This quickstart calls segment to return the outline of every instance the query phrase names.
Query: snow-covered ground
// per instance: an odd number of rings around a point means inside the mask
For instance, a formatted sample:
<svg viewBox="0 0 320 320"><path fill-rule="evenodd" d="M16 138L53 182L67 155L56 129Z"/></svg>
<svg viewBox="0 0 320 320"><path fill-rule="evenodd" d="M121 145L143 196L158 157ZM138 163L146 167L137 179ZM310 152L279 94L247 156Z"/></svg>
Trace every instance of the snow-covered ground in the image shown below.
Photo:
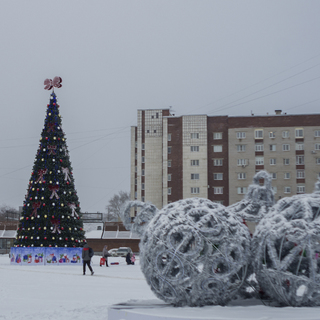
<svg viewBox="0 0 320 320"><path fill-rule="evenodd" d="M95 320L108 319L108 307L115 304L126 303L137 307L135 312L140 311L146 315L155 315L164 319L170 316L174 316L180 319L229 319L253 319L266 320L285 319L296 320L300 319L313 320L320 320L320 308L278 308L263 306L260 301L252 300L241 302L233 302L228 307L214 306L208 306L200 308L174 308L166 305L154 296L147 284L141 272L138 259L136 265L127 266L124 258L109 258L109 262L119 262L119 265L112 265L108 268L99 266L99 256L94 256L93 261L94 275L82 276L82 266L22 266L10 265L9 255L0 255L0 319L13 320L18 319L31 320L57 319L61 320L80 319L91 319Z"/></svg>

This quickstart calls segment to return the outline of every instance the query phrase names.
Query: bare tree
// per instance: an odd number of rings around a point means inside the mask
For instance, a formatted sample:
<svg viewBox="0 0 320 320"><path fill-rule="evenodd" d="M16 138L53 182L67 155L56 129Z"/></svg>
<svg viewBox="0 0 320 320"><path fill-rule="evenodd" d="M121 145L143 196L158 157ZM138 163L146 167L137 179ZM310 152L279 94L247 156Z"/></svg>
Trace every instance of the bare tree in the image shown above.
<svg viewBox="0 0 320 320"><path fill-rule="evenodd" d="M6 205L1 205L0 208L0 220L4 221L8 221L17 220L19 219L19 211L16 209L12 207L10 207Z"/></svg>
<svg viewBox="0 0 320 320"><path fill-rule="evenodd" d="M130 192L120 191L119 193L114 195L109 201L108 206L107 204L106 209L107 213L104 216L105 220L108 221L121 221L120 215L121 211L122 210L125 203L130 200Z"/></svg>

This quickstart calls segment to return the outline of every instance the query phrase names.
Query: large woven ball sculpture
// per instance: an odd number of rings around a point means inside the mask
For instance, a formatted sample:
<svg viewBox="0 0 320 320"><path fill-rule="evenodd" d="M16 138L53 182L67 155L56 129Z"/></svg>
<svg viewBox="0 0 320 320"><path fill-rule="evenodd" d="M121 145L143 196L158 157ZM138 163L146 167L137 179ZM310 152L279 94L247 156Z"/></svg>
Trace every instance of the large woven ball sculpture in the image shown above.
<svg viewBox="0 0 320 320"><path fill-rule="evenodd" d="M250 256L250 235L248 229L240 220L226 210L225 206L200 198L192 198L171 203L156 213L143 233L140 244L140 265L147 281L155 295L161 299L176 306L181 306L225 305L237 293L245 278L246 269Z"/></svg>
<svg viewBox="0 0 320 320"><path fill-rule="evenodd" d="M292 306L311 306L320 305L320 260L319 256L320 248L320 194L316 192L312 194L298 195L280 200L260 222L256 229L252 242L252 248L256 277L262 290L270 297L281 305Z"/></svg>

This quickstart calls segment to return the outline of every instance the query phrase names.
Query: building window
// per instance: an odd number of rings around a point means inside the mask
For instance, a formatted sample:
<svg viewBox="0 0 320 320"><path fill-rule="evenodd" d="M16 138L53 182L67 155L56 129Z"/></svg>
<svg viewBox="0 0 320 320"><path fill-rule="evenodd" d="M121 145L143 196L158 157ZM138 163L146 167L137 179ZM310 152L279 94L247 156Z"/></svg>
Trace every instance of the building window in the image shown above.
<svg viewBox="0 0 320 320"><path fill-rule="evenodd" d="M240 166L247 166L248 164L248 159L237 159L237 165Z"/></svg>
<svg viewBox="0 0 320 320"><path fill-rule="evenodd" d="M264 145L262 144L255 144L255 151L259 151L257 152L261 151L264 151Z"/></svg>
<svg viewBox="0 0 320 320"><path fill-rule="evenodd" d="M214 145L213 148L213 152L222 152L222 145Z"/></svg>
<svg viewBox="0 0 320 320"><path fill-rule="evenodd" d="M218 140L222 139L222 132L214 132L213 134L213 138L214 140Z"/></svg>
<svg viewBox="0 0 320 320"><path fill-rule="evenodd" d="M276 165L276 158L271 158L270 161L270 165Z"/></svg>
<svg viewBox="0 0 320 320"><path fill-rule="evenodd" d="M240 194L245 194L247 192L247 188L245 187L238 187L237 189L237 193Z"/></svg>
<svg viewBox="0 0 320 320"><path fill-rule="evenodd" d="M191 166L199 166L199 160L191 160Z"/></svg>
<svg viewBox="0 0 320 320"><path fill-rule="evenodd" d="M315 146L315 150L320 150L320 144L318 143L316 143Z"/></svg>
<svg viewBox="0 0 320 320"><path fill-rule="evenodd" d="M237 139L242 139L246 138L246 132L237 132L236 135Z"/></svg>
<svg viewBox="0 0 320 320"><path fill-rule="evenodd" d="M290 144L283 144L282 146L282 150L285 151L290 151Z"/></svg>
<svg viewBox="0 0 320 320"><path fill-rule="evenodd" d="M141 162L144 163L145 163L145 157L143 155L142 157L141 160L142 158Z"/></svg>
<svg viewBox="0 0 320 320"><path fill-rule="evenodd" d="M170 186L167 190L168 190L168 195L171 195L172 189Z"/></svg>
<svg viewBox="0 0 320 320"><path fill-rule="evenodd" d="M141 185L141 190L145 190L145 184L143 182Z"/></svg>
<svg viewBox="0 0 320 320"><path fill-rule="evenodd" d="M172 163L172 161L170 160L168 160L168 167L171 167Z"/></svg>
<svg viewBox="0 0 320 320"><path fill-rule="evenodd" d="M296 178L299 179L304 179L305 177L305 170L297 170L296 174Z"/></svg>
<svg viewBox="0 0 320 320"><path fill-rule="evenodd" d="M284 166L285 165L289 165L290 163L290 159L288 158L284 158L283 161Z"/></svg>
<svg viewBox="0 0 320 320"><path fill-rule="evenodd" d="M159 113L156 113L156 118L159 118Z"/></svg>
<svg viewBox="0 0 320 320"><path fill-rule="evenodd" d="M150 133L150 130L149 129L145 132Z"/></svg>
<svg viewBox="0 0 320 320"><path fill-rule="evenodd" d="M137 185L137 179L135 179L135 185Z"/></svg>
<svg viewBox="0 0 320 320"><path fill-rule="evenodd" d="M171 181L172 175L170 174L168 174L168 181Z"/></svg>
<svg viewBox="0 0 320 320"><path fill-rule="evenodd" d="M156 130L154 130L154 133L156 133Z"/></svg>
<svg viewBox="0 0 320 320"><path fill-rule="evenodd" d="M199 146L191 146L190 148L191 152L199 152Z"/></svg>
<svg viewBox="0 0 320 320"><path fill-rule="evenodd" d="M223 159L215 159L213 160L214 166L223 166Z"/></svg>
<svg viewBox="0 0 320 320"><path fill-rule="evenodd" d="M269 150L272 151L276 151L276 145L274 144L270 144L269 146Z"/></svg>
<svg viewBox="0 0 320 320"><path fill-rule="evenodd" d="M144 202L145 202L145 198L146 197L142 196L141 201Z"/></svg>
<svg viewBox="0 0 320 320"><path fill-rule="evenodd" d="M168 148L168 154L171 154L172 148L170 145Z"/></svg>
<svg viewBox="0 0 320 320"><path fill-rule="evenodd" d="M275 133L276 132L273 131L269 132L269 138L275 138Z"/></svg>
<svg viewBox="0 0 320 320"><path fill-rule="evenodd" d="M145 145L146 144L142 143L142 150L145 150Z"/></svg>
<svg viewBox="0 0 320 320"><path fill-rule="evenodd" d="M223 194L223 187L214 187L214 194Z"/></svg>
<svg viewBox="0 0 320 320"><path fill-rule="evenodd" d="M316 130L314 134L315 137L320 137L320 130Z"/></svg>
<svg viewBox="0 0 320 320"><path fill-rule="evenodd" d="M258 165L264 165L264 157L255 157L255 164Z"/></svg>
<svg viewBox="0 0 320 320"><path fill-rule="evenodd" d="M171 133L169 133L168 136L168 141L171 141Z"/></svg>
<svg viewBox="0 0 320 320"><path fill-rule="evenodd" d="M223 180L223 173L214 173L213 176L214 176L214 180Z"/></svg>
<svg viewBox="0 0 320 320"><path fill-rule="evenodd" d="M284 193L291 193L291 187L284 187Z"/></svg>
<svg viewBox="0 0 320 320"><path fill-rule="evenodd" d="M316 158L316 164L318 164L319 166L320 162L320 158Z"/></svg>
<svg viewBox="0 0 320 320"><path fill-rule="evenodd" d="M137 174L137 166L135 166L135 171Z"/></svg>
<svg viewBox="0 0 320 320"><path fill-rule="evenodd" d="M137 144L138 145L136 140L135 143L135 148L137 148Z"/></svg>
<svg viewBox="0 0 320 320"><path fill-rule="evenodd" d="M272 189L274 193L277 193L277 187L275 186L273 186Z"/></svg>
<svg viewBox="0 0 320 320"><path fill-rule="evenodd" d="M305 193L305 186L301 185L302 186L297 186L297 194Z"/></svg>
<svg viewBox="0 0 320 320"><path fill-rule="evenodd" d="M238 173L237 176L238 176L238 180L242 180L246 179L246 173Z"/></svg>
<svg viewBox="0 0 320 320"><path fill-rule="evenodd" d="M135 192L135 199L137 199L137 192Z"/></svg>
<svg viewBox="0 0 320 320"><path fill-rule="evenodd" d="M142 169L142 171L141 175L144 176L145 176L145 169Z"/></svg>
<svg viewBox="0 0 320 320"><path fill-rule="evenodd" d="M199 174L197 173L191 173L191 180L199 180Z"/></svg>
<svg viewBox="0 0 320 320"><path fill-rule="evenodd" d="M246 145L237 145L237 152L245 152L246 150Z"/></svg>
<svg viewBox="0 0 320 320"><path fill-rule="evenodd" d="M304 143L296 143L295 146L295 150L304 150Z"/></svg>
<svg viewBox="0 0 320 320"><path fill-rule="evenodd" d="M298 156L296 156L296 164L299 165L304 165L304 156L300 155Z"/></svg>
<svg viewBox="0 0 320 320"><path fill-rule="evenodd" d="M199 133L191 133L191 139L199 139Z"/></svg>
<svg viewBox="0 0 320 320"><path fill-rule="evenodd" d="M289 138L289 131L283 131L282 133L282 137L285 138Z"/></svg>
<svg viewBox="0 0 320 320"><path fill-rule="evenodd" d="M285 172L284 175L284 179L290 179L290 173L289 172Z"/></svg>
<svg viewBox="0 0 320 320"><path fill-rule="evenodd" d="M271 173L271 176L273 180L277 179L277 173Z"/></svg>
<svg viewBox="0 0 320 320"><path fill-rule="evenodd" d="M199 194L200 192L200 188L198 187L191 187L191 194Z"/></svg>
<svg viewBox="0 0 320 320"><path fill-rule="evenodd" d="M263 139L263 129L256 129L254 135L255 139Z"/></svg>
<svg viewBox="0 0 320 320"><path fill-rule="evenodd" d="M296 128L295 131L295 137L298 138L303 138L304 136L304 132L303 128Z"/></svg>

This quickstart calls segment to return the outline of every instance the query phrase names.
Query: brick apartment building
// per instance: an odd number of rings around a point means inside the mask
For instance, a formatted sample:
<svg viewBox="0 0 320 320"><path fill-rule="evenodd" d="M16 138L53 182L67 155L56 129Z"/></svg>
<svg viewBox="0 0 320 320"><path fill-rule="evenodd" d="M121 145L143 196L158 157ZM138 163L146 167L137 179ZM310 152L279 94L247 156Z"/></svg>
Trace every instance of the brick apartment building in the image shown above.
<svg viewBox="0 0 320 320"><path fill-rule="evenodd" d="M131 199L150 202L160 208L171 202L190 197L203 197L227 206L241 200L245 194L256 172L266 170L272 175L274 192L276 199L301 193L313 193L315 183L320 173L320 114L307 114L292 115L282 114L281 110L276 110L275 115L257 116L239 116L235 117L198 115L176 116L170 114L170 109L138 110L137 126L131 127Z"/></svg>

